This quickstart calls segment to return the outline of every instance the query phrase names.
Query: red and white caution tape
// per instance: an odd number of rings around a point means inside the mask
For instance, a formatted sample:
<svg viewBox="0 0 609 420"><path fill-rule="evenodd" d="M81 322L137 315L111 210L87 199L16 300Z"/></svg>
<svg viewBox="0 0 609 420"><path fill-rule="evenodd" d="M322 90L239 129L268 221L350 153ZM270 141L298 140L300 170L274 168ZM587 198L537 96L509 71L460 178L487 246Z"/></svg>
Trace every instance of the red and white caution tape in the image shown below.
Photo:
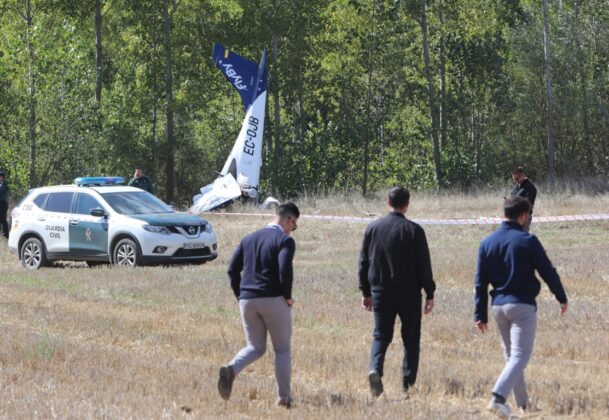
<svg viewBox="0 0 609 420"><path fill-rule="evenodd" d="M481 217L473 219L411 219L416 223L424 225L493 225L500 224L503 220L502 218L492 217ZM544 216L534 216L533 221L535 223L564 222L581 221L600 221L609 220L609 214L589 214L585 215ZM334 221L359 222L368 223L378 218L376 217L361 217L343 216L321 215L301 215L302 219ZM266 217L270 218L274 214L264 213L233 213L218 212L209 214L228 216L261 217Z"/></svg>

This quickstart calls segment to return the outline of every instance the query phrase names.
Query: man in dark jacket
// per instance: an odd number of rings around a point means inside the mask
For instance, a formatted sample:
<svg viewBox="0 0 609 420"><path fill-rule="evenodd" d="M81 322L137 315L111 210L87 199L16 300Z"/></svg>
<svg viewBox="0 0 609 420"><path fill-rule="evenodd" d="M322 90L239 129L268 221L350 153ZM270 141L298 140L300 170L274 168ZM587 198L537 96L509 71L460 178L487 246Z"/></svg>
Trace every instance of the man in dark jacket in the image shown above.
<svg viewBox="0 0 609 420"><path fill-rule="evenodd" d="M529 232L532 221L533 208L534 206L537 193L537 189L529 179L525 175L524 169L521 166L512 172L512 178L516 185L510 194L513 196L517 196L525 198L530 202L531 206L530 212L524 225L523 224L523 229L525 232Z"/></svg>
<svg viewBox="0 0 609 420"><path fill-rule="evenodd" d="M220 368L218 387L221 397L226 400L230 397L234 379L245 367L265 354L268 329L275 353L275 374L278 385L278 405L290 408L292 402L290 385L291 379L291 308L294 302L292 296L293 267L292 262L295 251L295 240L289 236L297 227L297 220L300 215L298 207L289 202L278 206L273 222L261 229L246 236L237 247L229 262L228 273L233 291L238 300L247 342L247 346L240 351L229 364Z"/></svg>
<svg viewBox="0 0 609 420"><path fill-rule="evenodd" d="M433 310L435 285L433 278L429 250L424 230L418 225L405 217L410 195L408 191L401 187L395 187L389 192L388 203L391 211L388 215L371 223L365 232L359 260L359 288L363 294L362 303L363 308L369 311L373 311L375 323L370 358L369 384L373 396L379 396L383 391L382 377L385 355L388 347L392 340L396 316L399 316L402 324L401 333L404 346L403 371L403 387L405 392L416 382L419 360L422 300L421 289L425 289L426 297L424 313L428 314Z"/></svg>
<svg viewBox="0 0 609 420"><path fill-rule="evenodd" d="M4 172L0 172L0 227L5 238L8 238L9 231L7 218L8 208L9 193L9 189L8 185L6 181L6 175Z"/></svg>
<svg viewBox="0 0 609 420"><path fill-rule="evenodd" d="M148 177L144 175L141 166L135 166L135 170L134 177L129 181L128 186L131 186L142 189L152 194L154 194L153 186L151 181Z"/></svg>
<svg viewBox="0 0 609 420"><path fill-rule="evenodd" d="M492 391L493 398L489 404L488 409L501 416L507 418L511 417L511 409L506 403L506 399L513 390L517 406L525 410L531 408L524 378L524 370L532 353L536 329L536 298L542 286L535 276L535 269L539 273L559 302L561 316L568 309L567 298L559 277L540 242L536 237L523 231L523 227L530 212L531 204L527 199L517 196L506 197L504 205L505 220L499 229L482 241L479 250L475 280L475 324L481 332L487 331L488 286L492 284L492 310L502 339L506 364L495 384Z"/></svg>

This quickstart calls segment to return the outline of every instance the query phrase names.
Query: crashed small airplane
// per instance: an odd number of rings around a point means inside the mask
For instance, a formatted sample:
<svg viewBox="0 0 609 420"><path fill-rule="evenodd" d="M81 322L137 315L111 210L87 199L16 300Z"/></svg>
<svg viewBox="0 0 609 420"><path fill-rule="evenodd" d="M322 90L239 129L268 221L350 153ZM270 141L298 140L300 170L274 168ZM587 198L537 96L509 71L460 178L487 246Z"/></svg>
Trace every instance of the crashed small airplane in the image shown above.
<svg viewBox="0 0 609 420"><path fill-rule="evenodd" d="M230 154L224 165L219 177L213 183L201 188L199 194L193 197L193 204L190 211L196 213L210 211L243 196L257 201L262 157L262 147L268 80L266 49L259 64L240 56L217 43L214 46L212 57L216 65L241 96L245 110L245 115L239 134Z"/></svg>

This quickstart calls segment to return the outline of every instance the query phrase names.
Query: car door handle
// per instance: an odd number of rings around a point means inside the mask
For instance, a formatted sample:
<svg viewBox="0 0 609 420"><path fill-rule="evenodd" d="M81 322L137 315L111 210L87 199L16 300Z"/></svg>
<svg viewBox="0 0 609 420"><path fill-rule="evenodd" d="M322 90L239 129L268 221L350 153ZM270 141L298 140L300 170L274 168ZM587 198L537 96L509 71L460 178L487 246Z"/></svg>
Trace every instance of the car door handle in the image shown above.
<svg viewBox="0 0 609 420"><path fill-rule="evenodd" d="M79 223L79 221L77 220L70 220L70 224L73 225L78 225Z"/></svg>

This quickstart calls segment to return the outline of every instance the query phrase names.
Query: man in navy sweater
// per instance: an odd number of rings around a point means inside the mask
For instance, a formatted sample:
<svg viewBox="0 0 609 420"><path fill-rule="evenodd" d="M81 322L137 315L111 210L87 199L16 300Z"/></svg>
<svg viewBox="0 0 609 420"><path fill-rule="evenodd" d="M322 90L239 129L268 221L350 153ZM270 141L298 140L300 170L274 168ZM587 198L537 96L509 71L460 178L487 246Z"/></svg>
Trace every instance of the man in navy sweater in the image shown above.
<svg viewBox="0 0 609 420"><path fill-rule="evenodd" d="M534 274L536 270L559 302L561 316L568 310L567 298L559 277L540 242L536 237L522 230L530 214L531 204L527 199L517 196L505 198L504 207L505 220L499 229L482 241L479 250L475 280L475 325L483 333L487 330L488 290L489 283L493 288L490 293L492 300L492 309L502 340L506 364L492 390L493 397L487 409L507 419L511 416L511 409L506 403L506 399L513 390L517 406L525 410L530 409L530 402L526 389L524 377L524 370L531 356L536 332L536 296L540 293L541 285Z"/></svg>
<svg viewBox="0 0 609 420"><path fill-rule="evenodd" d="M229 263L228 270L232 289L239 303L247 344L232 360L229 364L220 368L219 375L218 389L222 399L229 400L234 379L246 366L258 359L266 352L267 331L269 332L275 353L275 374L278 386L278 405L290 408L292 402L290 386L291 378L291 308L294 302L292 296L293 267L292 262L295 251L295 240L289 236L297 227L297 221L300 215L299 208L294 204L290 202L278 206L273 222L261 229L246 236L236 248Z"/></svg>

